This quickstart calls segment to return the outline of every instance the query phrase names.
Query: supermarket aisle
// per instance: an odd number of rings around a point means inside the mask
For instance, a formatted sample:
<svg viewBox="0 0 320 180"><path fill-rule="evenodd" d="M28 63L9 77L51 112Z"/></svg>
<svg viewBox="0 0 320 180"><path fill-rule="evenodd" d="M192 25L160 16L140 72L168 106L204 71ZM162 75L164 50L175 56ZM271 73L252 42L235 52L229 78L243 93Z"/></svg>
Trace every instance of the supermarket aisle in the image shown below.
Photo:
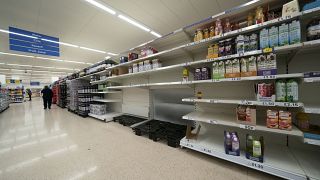
<svg viewBox="0 0 320 180"><path fill-rule="evenodd" d="M185 149L171 148L164 144L160 143L156 143L146 138L135 136L130 129L116 123L105 123L89 118L81 118L67 111L55 106L50 110L43 110L40 99L35 99L31 102L27 102L22 104L12 104L10 108L0 115L0 179L50 179L54 180L65 179L135 179L143 180L160 179L199 179L203 180L208 179L276 179L274 177L258 172L198 153Z"/></svg>

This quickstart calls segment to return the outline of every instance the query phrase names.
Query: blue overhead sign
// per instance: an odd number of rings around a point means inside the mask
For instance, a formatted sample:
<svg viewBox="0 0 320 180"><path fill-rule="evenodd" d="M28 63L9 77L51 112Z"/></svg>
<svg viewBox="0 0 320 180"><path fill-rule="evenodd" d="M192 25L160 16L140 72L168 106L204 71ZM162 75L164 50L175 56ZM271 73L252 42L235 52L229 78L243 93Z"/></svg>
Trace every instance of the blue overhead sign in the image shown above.
<svg viewBox="0 0 320 180"><path fill-rule="evenodd" d="M32 82L31 80L30 85L31 86L40 86L40 82Z"/></svg>
<svg viewBox="0 0 320 180"><path fill-rule="evenodd" d="M59 38L49 36L20 29L12 27L9 27L9 42L10 50L25 52L38 54L52 56L60 56L59 46L58 41L59 43Z"/></svg>

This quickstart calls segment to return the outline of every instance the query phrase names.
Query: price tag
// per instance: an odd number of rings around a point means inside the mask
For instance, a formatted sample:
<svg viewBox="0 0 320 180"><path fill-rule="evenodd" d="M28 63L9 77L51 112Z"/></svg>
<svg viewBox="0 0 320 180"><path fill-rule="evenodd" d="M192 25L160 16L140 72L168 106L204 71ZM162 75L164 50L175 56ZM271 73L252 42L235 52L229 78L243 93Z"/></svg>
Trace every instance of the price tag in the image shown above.
<svg viewBox="0 0 320 180"><path fill-rule="evenodd" d="M275 106L275 103L273 102L262 102L262 105L265 106Z"/></svg>
<svg viewBox="0 0 320 180"><path fill-rule="evenodd" d="M249 162L248 165L254 168L263 170L263 164L256 162Z"/></svg>
<svg viewBox="0 0 320 180"><path fill-rule="evenodd" d="M216 103L216 100L212 99L210 99L210 103Z"/></svg>
<svg viewBox="0 0 320 180"><path fill-rule="evenodd" d="M290 14L289 16L286 16L286 19L291 19L292 18Z"/></svg>
<svg viewBox="0 0 320 180"><path fill-rule="evenodd" d="M299 104L297 103L293 103L285 102L284 105L286 107L299 107Z"/></svg>
<svg viewBox="0 0 320 180"><path fill-rule="evenodd" d="M203 151L208 153L212 153L213 152L209 149L204 148Z"/></svg>
<svg viewBox="0 0 320 180"><path fill-rule="evenodd" d="M242 27L240 30L239 28L237 32L240 33L242 32Z"/></svg>
<svg viewBox="0 0 320 180"><path fill-rule="evenodd" d="M186 146L193 148L193 145L192 144L188 144L187 142Z"/></svg>
<svg viewBox="0 0 320 180"><path fill-rule="evenodd" d="M243 105L253 105L253 102L252 101L242 100L241 100L240 104Z"/></svg>
<svg viewBox="0 0 320 180"><path fill-rule="evenodd" d="M267 76L263 76L263 79L276 79L276 75L265 75Z"/></svg>
<svg viewBox="0 0 320 180"><path fill-rule="evenodd" d="M231 78L231 81L240 81L242 79L239 77L235 77L237 78Z"/></svg>
<svg viewBox="0 0 320 180"><path fill-rule="evenodd" d="M247 125L240 124L239 127L243 129L251 130L255 130L255 126Z"/></svg>
<svg viewBox="0 0 320 180"><path fill-rule="evenodd" d="M213 82L221 82L221 80L219 79L213 79Z"/></svg>
<svg viewBox="0 0 320 180"><path fill-rule="evenodd" d="M244 56L244 53L242 52L238 54L239 57Z"/></svg>
<svg viewBox="0 0 320 180"><path fill-rule="evenodd" d="M269 53L273 52L273 48L264 48L263 51L263 53Z"/></svg>
<svg viewBox="0 0 320 180"><path fill-rule="evenodd" d="M219 123L215 120L209 120L209 123L212 124L217 124Z"/></svg>

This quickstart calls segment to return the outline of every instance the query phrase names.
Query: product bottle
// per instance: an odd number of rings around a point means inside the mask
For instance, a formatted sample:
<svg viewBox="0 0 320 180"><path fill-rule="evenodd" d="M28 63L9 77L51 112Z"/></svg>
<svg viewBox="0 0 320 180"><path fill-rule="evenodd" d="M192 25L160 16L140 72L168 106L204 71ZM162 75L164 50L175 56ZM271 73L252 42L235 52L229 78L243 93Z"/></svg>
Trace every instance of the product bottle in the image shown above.
<svg viewBox="0 0 320 180"><path fill-rule="evenodd" d="M188 81L189 73L188 69L186 68L184 68L183 71L183 81L186 81L184 82Z"/></svg>
<svg viewBox="0 0 320 180"><path fill-rule="evenodd" d="M226 132L226 150L228 151L232 150L232 141L231 136L229 132Z"/></svg>
<svg viewBox="0 0 320 180"><path fill-rule="evenodd" d="M253 143L253 157L257 157L257 158L261 157L262 154L261 151L262 153L261 149L261 145L260 141L256 140L254 140Z"/></svg>
<svg viewBox="0 0 320 180"><path fill-rule="evenodd" d="M287 93L287 101L290 102L297 102L298 100L298 82L296 80L292 79L291 79L286 83Z"/></svg>
<svg viewBox="0 0 320 180"><path fill-rule="evenodd" d="M286 100L286 84L284 80L277 80L276 83L276 101L281 102L285 102Z"/></svg>
<svg viewBox="0 0 320 180"><path fill-rule="evenodd" d="M239 151L240 146L238 138L235 136L233 136L232 141L232 151L235 152Z"/></svg>

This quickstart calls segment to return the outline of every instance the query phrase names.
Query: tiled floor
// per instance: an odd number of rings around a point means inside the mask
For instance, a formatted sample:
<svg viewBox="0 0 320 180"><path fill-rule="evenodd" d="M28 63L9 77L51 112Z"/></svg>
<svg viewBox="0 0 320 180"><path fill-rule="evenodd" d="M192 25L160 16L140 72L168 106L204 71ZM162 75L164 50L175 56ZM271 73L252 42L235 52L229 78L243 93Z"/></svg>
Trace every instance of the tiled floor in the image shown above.
<svg viewBox="0 0 320 180"><path fill-rule="evenodd" d="M152 141L147 138L134 135L131 129L115 123L106 123L90 118L82 118L71 113L64 109L55 106L50 110L43 110L40 99L34 99L34 101L21 104L12 104L8 110L0 114L0 179L10 179L14 180L25 179L50 179L54 180L67 179L113 179L117 180L126 179L152 180L153 179L209 180L232 179L276 179L275 177L262 173L215 158L186 149L168 147L165 143L157 143Z"/></svg>

